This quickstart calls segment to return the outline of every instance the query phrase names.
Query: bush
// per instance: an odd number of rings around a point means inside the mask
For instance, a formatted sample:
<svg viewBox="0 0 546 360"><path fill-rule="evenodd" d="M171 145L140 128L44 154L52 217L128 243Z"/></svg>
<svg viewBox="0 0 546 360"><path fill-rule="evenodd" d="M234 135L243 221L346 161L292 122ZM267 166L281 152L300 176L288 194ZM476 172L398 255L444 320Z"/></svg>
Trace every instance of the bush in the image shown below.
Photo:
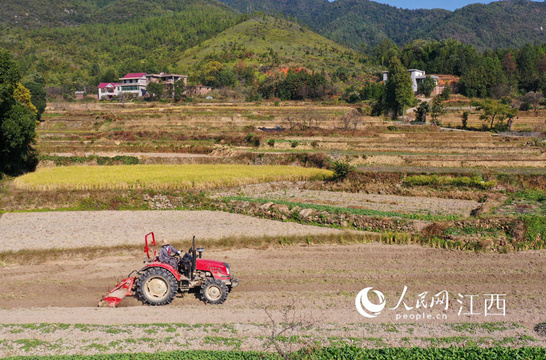
<svg viewBox="0 0 546 360"><path fill-rule="evenodd" d="M542 216L524 216L523 219L525 225L526 231L526 237L528 241L533 242L538 241L534 248L543 248L546 243L546 219Z"/></svg>
<svg viewBox="0 0 546 360"><path fill-rule="evenodd" d="M248 133L245 138L245 142L252 145L256 147L259 147L261 143L261 141L260 137L255 134L251 133Z"/></svg>
<svg viewBox="0 0 546 360"><path fill-rule="evenodd" d="M528 111L532 109L532 105L531 104L527 102L524 102L519 106L519 110L522 111Z"/></svg>
<svg viewBox="0 0 546 360"><path fill-rule="evenodd" d="M464 111L461 118L462 122L462 128L465 129L467 128L468 121L470 113L469 111Z"/></svg>
<svg viewBox="0 0 546 360"><path fill-rule="evenodd" d="M350 173L354 171L354 167L351 166L348 162L344 161L339 161L337 160L333 162L332 166L334 173L334 179L337 180L342 180L346 179L349 175Z"/></svg>
<svg viewBox="0 0 546 360"><path fill-rule="evenodd" d="M327 168L330 164L330 159L325 153L321 152L319 153L312 153L306 154L305 165L306 167Z"/></svg>

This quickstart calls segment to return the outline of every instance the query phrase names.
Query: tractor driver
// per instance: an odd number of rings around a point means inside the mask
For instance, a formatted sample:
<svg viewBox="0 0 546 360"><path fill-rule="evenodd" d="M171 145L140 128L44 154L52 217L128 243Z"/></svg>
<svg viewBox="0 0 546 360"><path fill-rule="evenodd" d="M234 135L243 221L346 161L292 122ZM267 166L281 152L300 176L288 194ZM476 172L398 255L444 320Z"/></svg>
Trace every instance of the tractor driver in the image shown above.
<svg viewBox="0 0 546 360"><path fill-rule="evenodd" d="M174 255L180 255L181 251L177 250L164 239L163 239L161 243L162 243L162 247L160 248L159 255L159 261L165 263L166 263L172 266L178 271L179 271L179 259L175 258Z"/></svg>

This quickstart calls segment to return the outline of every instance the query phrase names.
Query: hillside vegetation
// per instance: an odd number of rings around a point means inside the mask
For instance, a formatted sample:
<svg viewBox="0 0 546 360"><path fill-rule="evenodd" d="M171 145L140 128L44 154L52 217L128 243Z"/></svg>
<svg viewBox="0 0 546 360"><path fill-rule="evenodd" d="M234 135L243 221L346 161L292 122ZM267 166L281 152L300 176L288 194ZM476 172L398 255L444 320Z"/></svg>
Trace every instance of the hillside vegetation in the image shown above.
<svg viewBox="0 0 546 360"><path fill-rule="evenodd" d="M241 12L255 11L280 12L298 19L320 34L339 43L359 49L377 45L387 37L399 45L403 45L409 41L419 39L437 40L451 38L459 39L468 44L472 44L481 49L500 47L519 47L528 42L545 42L546 32L541 28L546 28L546 3L524 0L495 2L487 5L475 4L464 7L453 12L439 9L427 10L410 10L397 8L366 0L338 0L331 2L324 0L303 1L299 0L221 0Z"/></svg>
<svg viewBox="0 0 546 360"><path fill-rule="evenodd" d="M212 61L218 61L226 65L234 65L242 61L246 64L258 68L274 66L279 67L305 67L311 70L333 72L336 68L343 66L359 72L363 70L364 56L351 49L340 45L317 34L296 23L280 18L264 16L262 17L255 17L228 29L214 37L184 52L181 56L180 66L186 72L191 72L193 68L205 62Z"/></svg>
<svg viewBox="0 0 546 360"><path fill-rule="evenodd" d="M214 2L197 0L178 3L180 12L118 23L114 22L87 24L75 27L71 26L43 27L25 29L21 28L9 28L0 39L0 46L14 54L23 73L27 74L35 72L42 74L49 86L77 87L86 84L93 86L100 82L116 81L119 77L130 72L145 72L176 71L175 66L183 51L198 44L241 21L236 13L225 6ZM129 10L136 13L140 10L138 6ZM113 2L111 6L119 2Z"/></svg>
<svg viewBox="0 0 546 360"><path fill-rule="evenodd" d="M138 19L171 15L184 11L188 11L188 6L205 5L227 9L227 7L214 0L203 1L199 0L150 0L146 1L138 0L59 0L48 2L32 0L7 1L0 9L0 25L6 25L12 27L36 27L75 26L86 24L110 23L115 22L121 23Z"/></svg>

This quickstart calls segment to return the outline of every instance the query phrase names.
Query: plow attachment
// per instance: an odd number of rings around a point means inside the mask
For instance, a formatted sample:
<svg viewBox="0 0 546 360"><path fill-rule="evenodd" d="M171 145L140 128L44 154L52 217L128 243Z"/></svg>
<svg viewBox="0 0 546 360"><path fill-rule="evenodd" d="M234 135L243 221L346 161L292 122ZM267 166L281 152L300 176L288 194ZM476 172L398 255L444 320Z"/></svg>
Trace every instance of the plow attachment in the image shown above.
<svg viewBox="0 0 546 360"><path fill-rule="evenodd" d="M127 296L132 296L132 288L136 277L128 277L115 286L116 287L103 297L99 302L98 307L115 307Z"/></svg>

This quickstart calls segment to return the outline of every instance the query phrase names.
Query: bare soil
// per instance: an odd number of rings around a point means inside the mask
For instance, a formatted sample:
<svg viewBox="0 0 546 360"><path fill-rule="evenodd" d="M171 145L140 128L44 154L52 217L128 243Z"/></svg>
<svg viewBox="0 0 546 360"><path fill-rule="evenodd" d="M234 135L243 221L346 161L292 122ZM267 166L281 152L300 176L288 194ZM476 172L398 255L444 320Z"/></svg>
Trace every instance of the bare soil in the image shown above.
<svg viewBox="0 0 546 360"><path fill-rule="evenodd" d="M217 240L221 242L223 238L236 237L271 237L313 235L336 233L341 233L341 230L321 227L303 225L291 222L286 223L230 213L207 211L76 211L66 212L7 213L0 217L0 232L2 236L2 251L11 251L45 249L66 249L88 247L106 247L122 245L142 245L144 235L153 231L158 239L164 239L171 242L189 241L194 234L198 240Z"/></svg>
<svg viewBox="0 0 546 360"><path fill-rule="evenodd" d="M268 309L277 321L283 321L283 312L290 307L295 308L289 314L310 327L296 330L297 346L304 346L315 340L325 344L336 344L342 341L363 346L426 346L434 343L441 346L463 345L473 341L482 346L491 346L495 344L545 346L546 340L532 331L535 325L546 320L544 290L546 262L546 251L520 252L506 255L449 251L412 246L383 245L375 243L364 245L292 246L263 249L205 250L205 257L229 262L242 285L233 290L225 304L218 306L204 305L193 293L175 300L171 305L158 308L143 306L132 298L126 298L117 309L96 308L98 300L119 280L132 270L143 266L139 253L129 253L95 259L73 258L31 266L11 265L0 267L0 325L0 338L0 356L23 354L59 354L127 351L127 342L131 342L131 351L149 351L183 349L266 349L267 334L273 329L264 309ZM371 286L385 294L387 307L378 317L371 319L363 318L355 309L355 296L361 289ZM405 286L409 287L404 299L408 306L415 307L418 295L428 291L429 297L443 290L449 291L449 309L445 311L427 309L393 310ZM506 316L484 316L484 302L488 294L505 294ZM459 315L458 294L476 295L475 315ZM24 350L24 339L38 339L46 343L30 350ZM156 328L140 324L171 323L174 329ZM63 326L13 325L51 323L74 324ZM433 319L415 320L416 314L433 314ZM397 320L396 315L413 314L414 318ZM446 314L446 319L435 319L436 314Z"/></svg>

